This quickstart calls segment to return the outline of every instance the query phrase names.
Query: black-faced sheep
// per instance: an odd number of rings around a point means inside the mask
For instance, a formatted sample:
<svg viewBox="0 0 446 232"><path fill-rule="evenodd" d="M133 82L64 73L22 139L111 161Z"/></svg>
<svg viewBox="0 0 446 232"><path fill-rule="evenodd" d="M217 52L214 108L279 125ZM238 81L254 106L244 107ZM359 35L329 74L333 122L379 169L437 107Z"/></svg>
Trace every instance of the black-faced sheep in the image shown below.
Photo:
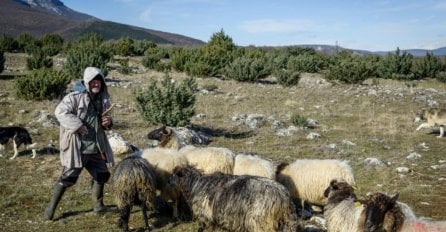
<svg viewBox="0 0 446 232"><path fill-rule="evenodd" d="M135 204L141 206L146 230L150 229L146 210L154 208L154 201L156 194L155 184L156 178L154 168L143 158L136 156L128 156L121 161L116 168L113 177L113 183L115 199L117 205L120 212L120 217L117 224L122 228L123 231L128 231L128 224L132 207Z"/></svg>
<svg viewBox="0 0 446 232"><path fill-rule="evenodd" d="M177 134L176 133L172 128L164 126L161 127L153 130L148 133L147 138L150 140L155 140L159 141L158 147L167 148L169 148L179 150L182 146Z"/></svg>
<svg viewBox="0 0 446 232"><path fill-rule="evenodd" d="M277 173L276 177L277 181L287 187L293 197L296 197L303 201L316 205L322 206L326 204L327 200L323 194L325 189L330 183L332 179L341 178L354 187L355 183L355 178L352 169L346 160L344 161L332 159L319 160L315 159L304 159L302 160L297 160L290 164L280 164L277 168Z"/></svg>
<svg viewBox="0 0 446 232"><path fill-rule="evenodd" d="M379 199L378 201L374 200L377 204L370 211L373 212L373 216L368 216L367 219L368 221L370 217L382 221L383 229L378 231L391 232L442 232L446 231L446 221L434 221L423 219L418 219L408 205L397 201L398 194L392 197L387 195L383 193L374 193L367 196L367 200L370 201L370 199ZM370 225L375 225L377 224L371 221Z"/></svg>
<svg viewBox="0 0 446 232"><path fill-rule="evenodd" d="M276 178L276 171L277 165L273 162L269 160L260 157L256 155L244 154L237 154L235 157L233 173L235 175L250 175L264 177L275 180Z"/></svg>
<svg viewBox="0 0 446 232"><path fill-rule="evenodd" d="M178 205L176 192L167 186L167 181L173 172L174 168L178 166L183 167L188 165L188 162L185 156L181 154L176 150L172 149L156 148L149 148L142 151L141 157L145 159L154 167L156 176L156 187L160 192L161 198L167 201L172 199L173 203L173 217L178 218L179 214L178 209Z"/></svg>
<svg viewBox="0 0 446 232"><path fill-rule="evenodd" d="M328 198L327 203L324 208L324 216L327 222L327 231L334 232L347 232L351 231L362 232L377 232L383 230L383 216L379 217L379 213L374 212L381 210L376 207L382 204L380 198L369 198L365 200L359 200L353 192L353 187L342 179L335 179L330 182L330 184L324 192L324 195ZM395 203L397 196L392 199L388 201Z"/></svg>
<svg viewBox="0 0 446 232"><path fill-rule="evenodd" d="M170 179L169 183L180 191L191 208L195 219L199 221L201 232L206 227L213 229L218 227L224 230L245 232L248 231L256 232L263 231L294 231L299 230L300 226L292 200L287 189L273 180L265 178L246 175L244 176L238 176L220 173L215 173L211 175L204 175L196 169L192 167L177 167Z"/></svg>

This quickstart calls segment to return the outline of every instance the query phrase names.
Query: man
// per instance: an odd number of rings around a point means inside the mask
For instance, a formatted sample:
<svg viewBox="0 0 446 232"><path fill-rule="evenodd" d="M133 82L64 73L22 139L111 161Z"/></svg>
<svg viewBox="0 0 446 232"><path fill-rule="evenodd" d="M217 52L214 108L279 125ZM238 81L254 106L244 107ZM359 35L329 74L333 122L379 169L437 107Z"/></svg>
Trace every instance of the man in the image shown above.
<svg viewBox="0 0 446 232"><path fill-rule="evenodd" d="M83 83L84 89L74 91L66 95L58 105L55 110L55 114L60 124L60 157L63 170L54 187L54 192L51 200L44 213L45 220L52 220L54 215L55 210L62 196L67 188L75 184L84 167L93 178L92 194L93 208L93 212L105 212L107 209L103 202L103 195L104 185L108 180L110 176L107 165L112 166L114 162L112 151L108 140L105 131L111 128L112 124L112 119L106 111L111 107L109 95L105 83L103 74L100 69L93 67L88 67L84 70Z"/></svg>

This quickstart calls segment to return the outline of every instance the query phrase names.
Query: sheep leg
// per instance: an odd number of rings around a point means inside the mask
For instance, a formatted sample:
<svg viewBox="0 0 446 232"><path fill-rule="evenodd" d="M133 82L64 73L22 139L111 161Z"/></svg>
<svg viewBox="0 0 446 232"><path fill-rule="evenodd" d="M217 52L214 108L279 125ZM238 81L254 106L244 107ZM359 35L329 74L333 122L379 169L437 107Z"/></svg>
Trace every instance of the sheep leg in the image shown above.
<svg viewBox="0 0 446 232"><path fill-rule="evenodd" d="M144 202L142 202L141 205L143 216L145 227L146 232L151 230L151 226L148 221L148 219L147 212L148 208Z"/></svg>
<svg viewBox="0 0 446 232"><path fill-rule="evenodd" d="M129 205L125 206L120 210L120 217L118 221L118 225L122 230L123 231L129 231L128 224L131 211L131 206Z"/></svg>

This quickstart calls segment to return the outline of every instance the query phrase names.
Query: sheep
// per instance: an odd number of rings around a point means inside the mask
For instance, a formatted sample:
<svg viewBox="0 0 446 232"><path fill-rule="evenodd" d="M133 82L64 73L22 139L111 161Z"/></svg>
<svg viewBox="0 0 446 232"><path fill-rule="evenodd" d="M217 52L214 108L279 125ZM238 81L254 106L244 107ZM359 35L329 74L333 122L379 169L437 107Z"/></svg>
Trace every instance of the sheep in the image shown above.
<svg viewBox="0 0 446 232"><path fill-rule="evenodd" d="M276 180L286 186L291 193L292 196L300 199L302 203L307 202L314 205L323 206L326 204L327 200L323 194L326 187L329 186L331 180L337 178L342 178L349 184L353 186L355 185L355 178L352 170L347 161L343 161L332 159L316 160L318 159L304 159L302 160L297 160L290 164L284 163L278 165L276 176Z"/></svg>
<svg viewBox="0 0 446 232"><path fill-rule="evenodd" d="M191 209L195 219L199 221L199 231L202 231L209 226L212 231L218 227L223 230L245 232L250 231L254 232L263 231L295 231L300 229L300 226L295 209L292 205L292 200L289 193L285 187L271 179L260 177L247 175L239 176L221 173L219 172L208 175L203 174L193 167L177 167L168 182L180 191Z"/></svg>
<svg viewBox="0 0 446 232"><path fill-rule="evenodd" d="M160 128L156 129L149 132L147 136L149 140L155 140L159 141L158 147L169 148L179 150L182 146L180 140L178 136L172 128L164 126Z"/></svg>
<svg viewBox="0 0 446 232"><path fill-rule="evenodd" d="M165 200L172 200L173 206L173 217L177 219L179 215L178 208L177 193L167 186L167 181L176 166L184 167L188 165L188 162L185 156L181 154L176 150L172 149L158 148L147 148L142 151L141 157L147 160L154 167L156 176L156 184L157 188L160 192L161 198Z"/></svg>
<svg viewBox="0 0 446 232"><path fill-rule="evenodd" d="M187 145L178 151L185 156L189 164L194 166L199 169L205 174L211 174L215 172L220 172L228 174L232 174L234 168L235 156L234 152L229 149L221 147L196 147L191 145Z"/></svg>
<svg viewBox="0 0 446 232"><path fill-rule="evenodd" d="M249 175L265 177L271 179L276 180L276 165L272 161L264 159L256 155L244 154L237 154L235 157L233 172L234 175Z"/></svg>
<svg viewBox="0 0 446 232"><path fill-rule="evenodd" d="M327 222L327 231L340 232L354 231L361 232L367 232L382 231L383 227L383 218L376 217L376 214L370 214L377 209L376 205L380 205L380 201L375 198L371 198L364 200L359 200L353 192L353 187L342 179L333 179L325 190L323 195L327 197L327 203L324 208L324 217ZM388 199L395 202L396 198Z"/></svg>
<svg viewBox="0 0 446 232"><path fill-rule="evenodd" d="M217 172L221 172L230 174L233 172L235 155L230 149L218 147L198 147L191 145L181 147L181 143L179 137L173 128L163 126L148 133L148 139L159 140L159 147L179 150L180 153L184 155L190 164L195 166L206 174Z"/></svg>
<svg viewBox="0 0 446 232"><path fill-rule="evenodd" d="M116 168L113 177L113 184L115 199L117 205L120 212L120 217L118 221L118 225L124 231L128 231L128 224L132 207L135 203L141 206L146 230L150 229L146 210L154 208L154 201L156 194L155 184L156 178L154 168L143 158L136 156L128 156L121 161Z"/></svg>
<svg viewBox="0 0 446 232"><path fill-rule="evenodd" d="M379 202L369 211L373 212L367 216L367 220L371 220L376 219L380 220L382 224L382 229L379 231L394 232L440 232L446 231L446 221L434 221L422 219L417 218L413 212L407 204L401 202L397 202L398 194L393 195L395 196L390 196L383 193L374 193L367 196L369 202L371 198L372 199L379 199L379 201L373 200ZM376 223L370 222L369 225L376 225Z"/></svg>

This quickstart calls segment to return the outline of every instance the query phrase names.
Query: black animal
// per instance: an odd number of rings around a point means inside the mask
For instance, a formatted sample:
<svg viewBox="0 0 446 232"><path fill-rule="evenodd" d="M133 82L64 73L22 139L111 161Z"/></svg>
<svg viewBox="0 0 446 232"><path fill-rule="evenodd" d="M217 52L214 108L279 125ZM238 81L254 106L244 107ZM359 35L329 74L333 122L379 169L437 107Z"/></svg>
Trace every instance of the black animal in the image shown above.
<svg viewBox="0 0 446 232"><path fill-rule="evenodd" d="M131 212L132 206L136 204L141 206L146 230L150 230L151 226L148 222L147 210L154 210L154 205L156 193L156 188L155 184L156 180L154 169L144 158L132 155L125 158L117 165L113 178L113 183L115 199L120 213L120 217L118 221L118 226L124 231L129 231L128 224Z"/></svg>
<svg viewBox="0 0 446 232"><path fill-rule="evenodd" d="M31 148L33 153L32 158L35 158L36 154L36 150L34 148L36 144L32 144L32 139L30 135L26 129L22 127L18 127L17 126L13 127L0 127L0 152L4 150L7 143L10 139L13 141L14 149L14 155L9 159L15 159L18 155L18 147L22 144L27 145L27 148Z"/></svg>

